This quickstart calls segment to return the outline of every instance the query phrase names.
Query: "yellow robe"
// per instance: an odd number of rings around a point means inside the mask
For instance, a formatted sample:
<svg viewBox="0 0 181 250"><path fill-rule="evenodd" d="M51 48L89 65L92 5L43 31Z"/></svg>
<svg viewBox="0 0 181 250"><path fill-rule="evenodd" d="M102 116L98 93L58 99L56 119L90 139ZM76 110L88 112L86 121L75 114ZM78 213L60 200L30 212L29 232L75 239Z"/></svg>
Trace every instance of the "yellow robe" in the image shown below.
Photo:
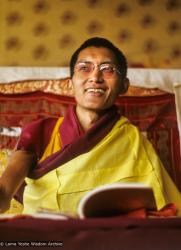
<svg viewBox="0 0 181 250"><path fill-rule="evenodd" d="M134 125L130 124L126 117L121 117L108 134L94 147L88 152L80 155L46 174L37 180L26 178L27 185L24 194L24 209L23 213L35 213L40 208L52 209L70 215L76 215L78 203L83 195L94 188L101 185L115 183L119 182L123 183L134 182L144 183L151 186L153 189L158 210L166 204L172 202L176 203L179 209L179 216L181 216L181 195L162 165L152 146L148 141L138 130ZM57 151L61 148L61 143L58 130L63 118L60 118L55 126L50 143L49 143L41 160L45 159L49 155Z"/></svg>

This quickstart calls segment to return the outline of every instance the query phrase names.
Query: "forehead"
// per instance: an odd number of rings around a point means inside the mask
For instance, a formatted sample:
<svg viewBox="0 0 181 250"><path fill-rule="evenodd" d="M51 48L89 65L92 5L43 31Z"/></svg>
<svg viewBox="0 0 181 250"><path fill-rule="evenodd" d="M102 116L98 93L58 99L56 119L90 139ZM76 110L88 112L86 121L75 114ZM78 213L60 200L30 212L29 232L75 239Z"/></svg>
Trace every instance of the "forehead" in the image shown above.
<svg viewBox="0 0 181 250"><path fill-rule="evenodd" d="M107 62L111 62L116 64L117 62L116 58L114 54L110 49L103 47L98 47L100 48L95 47L91 46L93 47L88 47L82 50L79 54L77 60L77 62L84 61L89 61L97 63Z"/></svg>

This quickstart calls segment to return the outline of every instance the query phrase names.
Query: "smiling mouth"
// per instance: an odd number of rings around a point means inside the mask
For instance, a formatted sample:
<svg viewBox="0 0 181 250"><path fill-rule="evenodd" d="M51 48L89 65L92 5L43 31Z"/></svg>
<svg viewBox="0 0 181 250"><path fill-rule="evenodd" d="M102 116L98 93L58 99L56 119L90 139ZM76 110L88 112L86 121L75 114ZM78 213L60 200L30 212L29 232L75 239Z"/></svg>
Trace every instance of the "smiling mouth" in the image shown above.
<svg viewBox="0 0 181 250"><path fill-rule="evenodd" d="M85 92L92 93L99 93L104 94L105 93L105 89L97 88L89 88L85 90L87 91Z"/></svg>

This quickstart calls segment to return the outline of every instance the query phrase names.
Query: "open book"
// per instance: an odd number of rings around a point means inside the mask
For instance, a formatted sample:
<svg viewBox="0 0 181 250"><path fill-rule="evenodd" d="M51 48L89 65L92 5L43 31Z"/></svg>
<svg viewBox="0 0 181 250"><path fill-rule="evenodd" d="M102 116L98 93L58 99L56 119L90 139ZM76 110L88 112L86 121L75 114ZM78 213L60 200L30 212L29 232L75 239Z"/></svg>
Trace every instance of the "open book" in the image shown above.
<svg viewBox="0 0 181 250"><path fill-rule="evenodd" d="M77 209L78 217L80 218L103 217L108 217L126 214L126 213L144 208L148 211L151 210L156 210L156 204L152 188L143 184L135 183L117 183L115 184L109 184L101 186L90 191L85 194L80 201ZM39 210L31 216L38 218L43 218L64 220L70 218L74 218L68 215L59 213L59 212L44 208L39 208ZM0 219L5 217L9 215L3 214L5 215L0 215Z"/></svg>
<svg viewBox="0 0 181 250"><path fill-rule="evenodd" d="M115 184L110 184L98 187L99 188L94 189L86 194L81 200L78 206L78 214L80 218L99 217L106 217L119 215L136 210L143 208L147 210L156 210L156 204L152 188L143 184L135 183L117 183Z"/></svg>

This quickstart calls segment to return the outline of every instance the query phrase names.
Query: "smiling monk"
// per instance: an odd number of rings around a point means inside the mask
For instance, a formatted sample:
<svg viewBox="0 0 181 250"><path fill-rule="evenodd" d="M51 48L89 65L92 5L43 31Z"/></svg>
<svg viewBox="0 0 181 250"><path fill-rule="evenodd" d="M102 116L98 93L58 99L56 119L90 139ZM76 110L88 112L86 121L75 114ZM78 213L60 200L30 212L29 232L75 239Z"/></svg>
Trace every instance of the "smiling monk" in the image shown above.
<svg viewBox="0 0 181 250"><path fill-rule="evenodd" d="M24 208L24 213L34 213L40 208L52 209L70 215L76 215L77 206L82 196L87 192L101 185L122 182L132 182L145 183L153 188L158 210L170 203L175 203L178 209L178 215L181 215L181 197L179 192L162 165L152 146L144 136L139 132L138 128L133 125L123 116L118 111L114 103L119 94L125 93L129 86L129 81L127 77L127 64L126 59L122 52L109 41L107 39L95 37L87 40L76 50L71 59L70 64L70 69L71 79L75 94L76 104L68 109L65 117L55 118L50 118L38 120L24 127L18 142L17 147L0 181L0 207L2 212L6 210L9 206L10 201L18 189L25 179L26 185L23 198Z"/></svg>

